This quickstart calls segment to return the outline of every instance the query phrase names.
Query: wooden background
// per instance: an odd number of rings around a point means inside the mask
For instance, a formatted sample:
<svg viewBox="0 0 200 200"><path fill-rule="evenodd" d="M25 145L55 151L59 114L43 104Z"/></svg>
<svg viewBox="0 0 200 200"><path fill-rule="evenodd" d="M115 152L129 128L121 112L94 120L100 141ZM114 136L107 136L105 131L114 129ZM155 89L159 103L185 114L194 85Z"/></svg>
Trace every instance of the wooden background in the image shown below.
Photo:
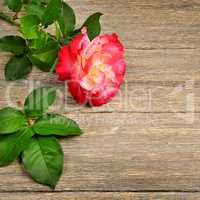
<svg viewBox="0 0 200 200"><path fill-rule="evenodd" d="M103 12L105 16L102 17L103 31L108 33L117 32L126 47L127 73L126 80L119 94L108 104L100 108L90 108L78 106L68 94L62 95L66 89L63 84L57 81L55 76L47 73L42 73L35 69L27 80L11 83L4 80L4 67L10 55L6 53L0 53L0 106L11 105L21 105L25 96L33 88L43 85L52 85L57 87L60 92L56 104L52 110L62 113L78 121L85 132L83 136L61 141L65 154L65 162L64 173L55 191L51 191L48 187L37 184L30 179L18 163L0 169L0 200L41 199L49 200L58 199L73 200L77 199L84 200L103 200L107 199L124 200L169 200L173 199L196 200L200 199L200 55L200 0L69 0L68 2L73 6L77 14L79 25L90 14L97 11ZM17 29L2 21L0 21L0 36L17 33ZM7 11L3 4L1 0L0 8Z"/></svg>

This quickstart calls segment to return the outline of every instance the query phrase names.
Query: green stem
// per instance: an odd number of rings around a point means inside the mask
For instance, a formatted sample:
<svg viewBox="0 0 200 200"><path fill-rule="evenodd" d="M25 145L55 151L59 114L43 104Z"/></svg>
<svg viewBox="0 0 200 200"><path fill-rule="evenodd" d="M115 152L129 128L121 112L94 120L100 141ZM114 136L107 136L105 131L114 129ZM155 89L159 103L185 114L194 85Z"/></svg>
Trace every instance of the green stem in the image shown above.
<svg viewBox="0 0 200 200"><path fill-rule="evenodd" d="M51 34L47 32L48 36L53 40L58 43L59 43L59 42L54 35ZM59 46L61 47L60 43Z"/></svg>
<svg viewBox="0 0 200 200"><path fill-rule="evenodd" d="M19 19L18 18L18 14L20 13L16 12L17 13L13 16L13 20Z"/></svg>
<svg viewBox="0 0 200 200"><path fill-rule="evenodd" d="M58 58L56 58L54 63L50 71L51 73L55 74L55 71L58 60Z"/></svg>
<svg viewBox="0 0 200 200"><path fill-rule="evenodd" d="M20 25L14 21L12 17L8 16L2 12L0 12L0 19L1 19L13 25L18 26Z"/></svg>
<svg viewBox="0 0 200 200"><path fill-rule="evenodd" d="M56 32L56 37L57 41L59 41L60 42L62 37L62 33L59 25L58 22L53 23L55 24Z"/></svg>

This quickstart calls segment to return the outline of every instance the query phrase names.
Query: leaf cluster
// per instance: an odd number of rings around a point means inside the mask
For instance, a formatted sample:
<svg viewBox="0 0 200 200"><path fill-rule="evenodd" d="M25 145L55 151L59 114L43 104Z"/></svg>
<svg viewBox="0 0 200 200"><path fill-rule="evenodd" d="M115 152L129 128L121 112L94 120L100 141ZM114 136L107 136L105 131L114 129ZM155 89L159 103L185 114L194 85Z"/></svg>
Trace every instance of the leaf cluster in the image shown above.
<svg viewBox="0 0 200 200"><path fill-rule="evenodd" d="M87 18L87 19L80 28L76 28L76 17L73 9L66 3L62 0L4 0L6 5L14 12L14 16L7 16L2 12L0 12L0 18L7 21L12 24L19 26L20 36L6 36L0 39L0 50L12 53L13 55L8 62L5 68L5 76L6 80L11 81L26 78L32 70L32 66L35 66L45 72L54 71L53 67L56 65L58 52L61 47L71 41L76 35L81 33L81 29L85 26L88 30L88 35L91 41L98 35L100 34L101 26L99 20L102 13L95 13ZM48 31L50 26L55 26L55 34L52 34ZM21 11L25 11L25 15L18 17Z"/></svg>
<svg viewBox="0 0 200 200"><path fill-rule="evenodd" d="M20 110L15 108L7 107L0 110L0 166L6 166L10 164L19 157L21 160L24 168L31 177L36 181L43 184L48 185L54 189L63 171L63 153L62 149L56 137L62 137L77 136L83 133L82 131L77 123L71 119L61 115L53 113L47 113L50 106L54 103L56 96L56 90L50 87L43 87L35 90L29 94L25 101L23 110Z"/></svg>

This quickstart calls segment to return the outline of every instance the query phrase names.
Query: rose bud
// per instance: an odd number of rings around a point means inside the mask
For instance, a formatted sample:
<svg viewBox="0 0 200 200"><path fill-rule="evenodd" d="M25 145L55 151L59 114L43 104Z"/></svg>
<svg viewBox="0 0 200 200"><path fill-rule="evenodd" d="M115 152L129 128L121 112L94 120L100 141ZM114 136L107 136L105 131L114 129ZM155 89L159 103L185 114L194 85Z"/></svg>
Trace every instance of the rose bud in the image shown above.
<svg viewBox="0 0 200 200"><path fill-rule="evenodd" d="M99 35L91 41L89 39L86 28L82 28L82 34L81 34L73 38L73 40L67 45L66 45L60 50L58 63L56 67L56 71L59 80L63 81L67 81L68 87L71 94L76 101L81 104L86 104L88 103L92 106L99 106L108 102L111 98L115 96L121 85L123 81L125 76L126 66L124 58L124 47L120 42L117 35L115 34L110 35L106 34Z"/></svg>

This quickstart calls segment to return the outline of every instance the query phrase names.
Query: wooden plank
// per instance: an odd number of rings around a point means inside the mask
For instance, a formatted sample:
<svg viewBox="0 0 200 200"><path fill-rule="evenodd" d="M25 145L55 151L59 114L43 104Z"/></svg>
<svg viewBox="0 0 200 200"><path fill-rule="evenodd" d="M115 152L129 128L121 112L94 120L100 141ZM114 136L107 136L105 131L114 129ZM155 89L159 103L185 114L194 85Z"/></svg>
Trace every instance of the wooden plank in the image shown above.
<svg viewBox="0 0 200 200"><path fill-rule="evenodd" d="M200 113L196 114L194 123L186 123L192 119L192 115L186 119L171 113L159 114L139 113L125 113L121 114L111 113L82 114L67 114L67 116L77 120L83 128L85 132L81 137L66 139L62 139L62 144L65 154L65 162L64 173L56 189L58 191L129 191L200 191L200 146L199 127ZM14 164L0 169L0 191L49 191L49 188L38 184L31 180L18 164Z"/></svg>
<svg viewBox="0 0 200 200"><path fill-rule="evenodd" d="M76 11L79 25L92 11L102 11L105 15L102 19L104 29L103 31L108 33L115 32L119 33L120 37L126 48L127 72L127 82L140 81L183 81L192 79L198 81L200 78L199 68L200 58L199 56L200 52L200 28L199 24L200 10L199 2L195 1L161 1L148 1L128 0L124 4L124 0L117 0L119 2L102 0L97 3L89 0L83 1L78 0L68 1L74 7ZM1 21L0 35L16 34L16 27L11 26L6 23ZM0 80L4 80L3 71L4 67L8 59L8 55L4 54L1 54L0 65L1 67ZM31 79L38 79L42 72L36 71L38 72L32 74ZM42 77L47 77L50 75L43 73ZM112 14L110 11L110 7L112 7Z"/></svg>
<svg viewBox="0 0 200 200"><path fill-rule="evenodd" d="M183 1L177 0L173 1L163 0L165 1L155 0L125 0L111 1L103 0L94 3L93 1L89 0L84 1L80 0L70 0L69 2L75 9L78 19L78 24L81 24L88 15L98 10L106 15L103 18L103 30L107 32L118 32L126 44L127 48L140 48L144 49L161 48L194 48L199 47L200 43L199 42L199 23L198 19L200 15L199 13L200 5L198 0L187 0Z"/></svg>
<svg viewBox="0 0 200 200"><path fill-rule="evenodd" d="M110 192L105 193L91 192L78 192L74 193L72 192L52 193L34 193L28 192L30 193L1 193L0 196L0 200L24 200L22 199L29 200L39 200L43 199L48 200L56 200L54 199L60 200L64 200L62 199L69 200L106 200L157 200L199 200L200 196L200 194L198 193L190 194L192 193L133 193L129 192L122 193L118 192L114 193Z"/></svg>
<svg viewBox="0 0 200 200"><path fill-rule="evenodd" d="M127 71L126 78L127 82L144 81L184 81L189 80L200 81L200 71L199 67L200 59L199 54L200 56L200 49L184 50L141 50L127 49L126 52L127 67ZM29 79L42 80L49 80L50 78L55 80L57 76L50 75L50 73L45 73L38 70L34 70ZM1 53L0 56L0 80L5 80L4 75L4 68L9 58L9 54Z"/></svg>
<svg viewBox="0 0 200 200"><path fill-rule="evenodd" d="M128 48L145 49L164 48L199 48L200 44L199 34L199 15L200 5L198 0L187 0L183 1L177 0L172 1L146 0L141 1L139 0L125 0L112 1L102 0L98 2L94 2L90 0L68 0L67 2L74 8L77 16L77 26L80 26L87 16L97 11L99 11L105 14L102 21L103 25L103 31L110 33L114 31L119 33L127 47ZM16 32L16 28L10 30L10 28L5 23L1 29L2 34L8 34L7 30ZM9 13L7 8L3 4L3 0L0 3L2 9Z"/></svg>
<svg viewBox="0 0 200 200"><path fill-rule="evenodd" d="M120 94L109 104L101 108L91 108L79 107L68 96L69 106L64 112L68 116L78 121L86 132L83 136L62 141L66 157L64 174L57 188L58 192L67 191L164 191L200 191L200 156L199 124L200 114L195 112L200 112L199 105L199 66L200 28L199 23L200 11L200 4L198 0L171 1L167 0L125 0L111 1L103 0L99 1L85 0L69 0L70 4L75 8L78 18L78 25L90 14L98 10L106 14L102 19L104 32L118 32L126 47L127 69L127 80ZM16 195L18 199L26 193L3 193L1 192L26 191L50 191L47 187L34 183L26 174L18 164L14 164L8 167L0 169L0 198L11 198L12 194ZM10 90L11 103L22 104L22 101L27 94L28 89L32 90L35 85L28 87L31 82L10 83L3 81L3 70L9 55L1 52L0 59L0 95L0 106L9 105L7 86L12 86ZM38 86L46 84L53 85L63 90L62 84L55 80L55 76L34 70L29 80L39 80ZM124 197L116 196L112 197L112 193L107 193L101 197L102 193L77 193L74 197L72 192L70 198L100 198L120 199ZM187 196L180 196L155 194L153 198L162 199L178 198L193 199L199 199L198 194L190 194L182 193ZM1 21L0 36L17 33L16 27L12 27ZM60 107L54 107L53 110L63 112L63 99L60 92L60 96L57 103ZM40 195L47 195L46 198L52 198L50 193L40 194L36 193L39 200ZM136 197L140 199L149 199L145 195L141 196L137 193ZM134 197L126 195L125 199ZM67 193L53 193L61 195ZM35 196L34 192L31 197ZM2 7L2 0L0 6Z"/></svg>
<svg viewBox="0 0 200 200"><path fill-rule="evenodd" d="M48 85L58 88L57 100L55 104L52 108L53 111L62 113L71 112L139 112L174 112L172 113L181 112L200 112L200 86L199 82L188 81L184 82L145 82L125 83L122 87L118 94L112 101L105 105L101 107L94 107L90 108L86 106L80 106L75 102L67 91L67 89L64 84L57 81L49 75L49 79L41 78L42 74L40 77L41 81L25 80L27 81L12 82L0 81L0 103L1 107L6 106L17 106L18 104L23 105L24 100L27 95L35 88Z"/></svg>

